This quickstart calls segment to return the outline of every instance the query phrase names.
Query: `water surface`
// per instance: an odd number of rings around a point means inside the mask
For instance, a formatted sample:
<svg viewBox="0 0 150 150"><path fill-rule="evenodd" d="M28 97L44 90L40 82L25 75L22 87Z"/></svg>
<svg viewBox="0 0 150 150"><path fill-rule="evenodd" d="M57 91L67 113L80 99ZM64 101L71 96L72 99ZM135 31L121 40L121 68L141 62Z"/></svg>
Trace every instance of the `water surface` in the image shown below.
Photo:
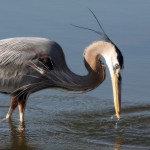
<svg viewBox="0 0 150 150"><path fill-rule="evenodd" d="M85 149L89 150L110 149L124 150L135 149L150 149L150 91L149 93L150 85L150 71L149 67L150 63L150 37L150 16L149 1L130 0L111 2L107 0L95 0L91 1L87 0L79 1L68 0L64 1L52 0L39 1L33 0L19 1L15 0L11 2L7 0L0 4L0 16L1 20L0 27L0 39L21 36L31 36L46 37L56 41L61 45L64 50L68 66L75 72L82 75L86 73L82 57L83 49L92 42L101 38L94 33L77 29L70 26L71 23L93 28L99 30L98 26L87 8L91 8L100 20L105 30L113 41L114 41L123 53L125 61L125 68L122 73L123 78L122 101L122 117L116 129L116 118L112 117L114 113L111 84L110 78L108 72L105 82L95 90L84 94L75 94L53 90L44 90L30 96L27 104L25 116L25 131L18 131L19 123L18 109L14 112L12 121L0 121L0 149L11 149L34 150L49 149L56 150L60 149L81 150ZM0 96L0 118L2 119L7 112L9 104L9 97L2 94Z"/></svg>

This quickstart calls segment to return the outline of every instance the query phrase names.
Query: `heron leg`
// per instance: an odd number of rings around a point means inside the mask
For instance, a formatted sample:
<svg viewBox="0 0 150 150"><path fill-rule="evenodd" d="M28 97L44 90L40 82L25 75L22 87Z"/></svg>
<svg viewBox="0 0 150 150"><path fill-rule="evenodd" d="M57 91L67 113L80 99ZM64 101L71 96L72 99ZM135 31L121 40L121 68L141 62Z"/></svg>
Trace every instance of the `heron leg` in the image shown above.
<svg viewBox="0 0 150 150"><path fill-rule="evenodd" d="M20 122L24 122L24 113L25 107L27 96L27 94L23 94L18 97L14 95L12 96L11 97L11 101L9 109L7 114L5 118L6 119L11 119L12 114L16 107L18 106L20 121Z"/></svg>
<svg viewBox="0 0 150 150"><path fill-rule="evenodd" d="M17 107L18 103L17 98L16 100L14 96L11 96L11 100L9 109L7 114L5 118L7 119L11 119L12 114L16 107Z"/></svg>
<svg viewBox="0 0 150 150"><path fill-rule="evenodd" d="M20 122L24 122L24 113L26 101L26 99L24 100L19 100L18 103L19 117L20 115Z"/></svg>

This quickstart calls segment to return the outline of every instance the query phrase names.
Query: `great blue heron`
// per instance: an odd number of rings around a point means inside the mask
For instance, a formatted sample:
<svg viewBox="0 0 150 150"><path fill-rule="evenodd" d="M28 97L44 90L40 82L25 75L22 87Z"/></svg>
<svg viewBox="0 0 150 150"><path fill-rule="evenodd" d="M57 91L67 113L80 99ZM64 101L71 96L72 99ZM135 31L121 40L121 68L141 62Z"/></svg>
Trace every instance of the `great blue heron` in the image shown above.
<svg viewBox="0 0 150 150"><path fill-rule="evenodd" d="M104 31L105 40L93 42L92 44L85 48L83 55L85 65L88 71L88 74L84 76L81 76L74 73L69 69L66 63L64 54L62 48L55 42L45 38L28 37L24 37L12 38L0 40L0 92L10 94L11 100L10 107L5 119L11 118L12 113L17 106L18 106L20 118L20 122L24 122L24 111L26 102L29 95L40 90L48 88L60 88L65 89L69 91L87 91L91 90L95 88L102 83L105 78L105 65L101 62L101 58L104 58L109 69L113 87L114 99L115 108L117 117L120 118L121 97L120 93L121 87L121 78L120 71L123 66L123 57L120 51L112 41L108 37Z"/></svg>

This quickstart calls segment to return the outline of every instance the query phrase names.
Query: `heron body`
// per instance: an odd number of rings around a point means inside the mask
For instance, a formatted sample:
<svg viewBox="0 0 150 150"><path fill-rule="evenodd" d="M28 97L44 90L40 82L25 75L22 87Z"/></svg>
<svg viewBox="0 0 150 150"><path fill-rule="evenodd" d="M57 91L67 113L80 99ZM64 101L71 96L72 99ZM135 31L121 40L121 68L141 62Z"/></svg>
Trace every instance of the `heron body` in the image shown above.
<svg viewBox="0 0 150 150"><path fill-rule="evenodd" d="M29 95L40 90L48 88L59 88L64 89L68 91L83 92L91 90L95 88L103 82L105 78L105 68L104 64L100 60L102 56L105 60L110 72L111 77L119 79L114 82L114 88L119 88L120 80L118 76L120 76L119 72L123 65L123 57L121 53L113 43L104 41L97 41L86 47L83 54L85 66L88 72L87 75L82 76L74 73L69 69L66 63L64 54L62 48L55 42L45 38L25 37L19 38L12 38L0 40L0 92L9 94L11 98L10 108L6 116L7 119L11 118L12 113L14 109L18 106L20 115L20 121L23 122L24 120L24 113L25 105ZM115 107L118 107L118 115L120 110L119 111L120 104L118 100ZM116 99L120 99L119 94L114 91Z"/></svg>

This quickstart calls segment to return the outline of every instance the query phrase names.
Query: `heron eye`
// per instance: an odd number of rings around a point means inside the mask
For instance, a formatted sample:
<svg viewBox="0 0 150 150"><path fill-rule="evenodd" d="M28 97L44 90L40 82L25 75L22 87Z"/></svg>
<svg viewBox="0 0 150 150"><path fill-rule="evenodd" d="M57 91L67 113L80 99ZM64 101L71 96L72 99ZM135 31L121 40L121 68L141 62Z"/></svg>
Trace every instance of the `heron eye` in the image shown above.
<svg viewBox="0 0 150 150"><path fill-rule="evenodd" d="M119 69L120 68L119 64L116 64L115 67L115 69Z"/></svg>
<svg viewBox="0 0 150 150"><path fill-rule="evenodd" d="M99 63L103 65L104 65L104 58L102 57L98 59Z"/></svg>

